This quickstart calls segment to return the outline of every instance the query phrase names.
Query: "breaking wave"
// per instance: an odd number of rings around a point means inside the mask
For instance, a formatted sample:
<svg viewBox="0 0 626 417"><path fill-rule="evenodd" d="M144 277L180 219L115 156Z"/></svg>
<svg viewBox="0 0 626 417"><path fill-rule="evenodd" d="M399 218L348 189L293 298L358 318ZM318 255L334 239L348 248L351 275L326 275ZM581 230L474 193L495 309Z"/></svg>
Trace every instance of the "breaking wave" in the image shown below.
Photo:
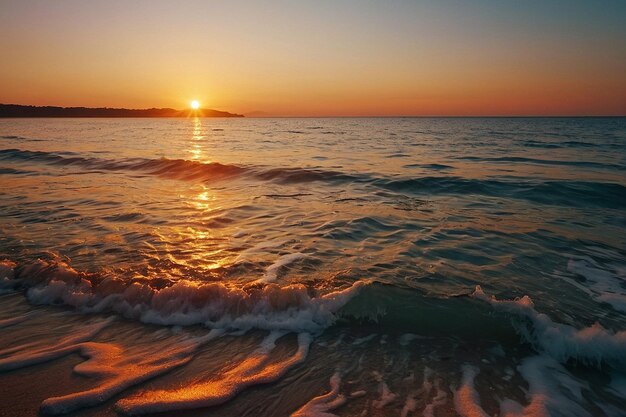
<svg viewBox="0 0 626 417"><path fill-rule="evenodd" d="M148 282L127 282L112 276L102 276L77 271L62 261L51 262L40 260L34 263L18 266L6 260L0 266L0 286L4 289L23 290L29 301L35 304L62 305L72 306L83 312L96 313L111 312L147 323L165 325L203 325L218 329L255 329L319 332L333 323L336 319L335 313L366 285L364 281L357 281L352 286L330 292L322 293L300 284L281 286L274 284L252 284L242 287L219 282L202 282L187 280L176 281L165 287L155 288Z"/></svg>
<svg viewBox="0 0 626 417"><path fill-rule="evenodd" d="M584 363L598 366L605 364L621 369L626 369L626 331L613 331L606 329L598 323L579 329L569 325L555 322L547 315L534 310L534 304L530 297L526 296L512 300L499 300L492 296L487 296L479 285L471 295L471 297L488 302L494 309L529 320L530 327L518 327L518 332L540 352L545 352L561 363L565 363L571 359Z"/></svg>

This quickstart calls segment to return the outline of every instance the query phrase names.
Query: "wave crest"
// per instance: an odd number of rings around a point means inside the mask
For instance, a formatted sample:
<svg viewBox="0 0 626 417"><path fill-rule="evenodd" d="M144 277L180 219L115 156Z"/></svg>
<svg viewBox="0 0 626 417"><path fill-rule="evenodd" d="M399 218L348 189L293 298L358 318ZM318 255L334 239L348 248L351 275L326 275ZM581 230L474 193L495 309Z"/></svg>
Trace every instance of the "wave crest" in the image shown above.
<svg viewBox="0 0 626 417"><path fill-rule="evenodd" d="M113 276L102 276L77 271L62 261L51 262L39 260L35 263L19 266L7 261L3 262L0 271L0 282L3 289L24 290L28 299L35 304L59 304L72 306L84 312L102 313L111 312L147 323L167 325L187 325L200 324L219 329L257 329L318 332L332 324L336 318L335 313L353 297L366 283L358 281L348 288L322 294L301 284L282 286L275 284L254 284L241 287L221 282L204 282L181 280L160 288L151 286L149 281L127 282Z"/></svg>
<svg viewBox="0 0 626 417"><path fill-rule="evenodd" d="M519 316L528 319L532 326L528 329L520 329L523 337L538 350L545 352L563 364L570 359L599 366L603 363L619 368L626 368L626 331L613 332L596 323L589 327L578 329L568 325L554 322L545 314L537 312L530 297L526 296L512 300L499 300L492 296L488 297L479 285L471 296L474 298L488 302L494 309Z"/></svg>

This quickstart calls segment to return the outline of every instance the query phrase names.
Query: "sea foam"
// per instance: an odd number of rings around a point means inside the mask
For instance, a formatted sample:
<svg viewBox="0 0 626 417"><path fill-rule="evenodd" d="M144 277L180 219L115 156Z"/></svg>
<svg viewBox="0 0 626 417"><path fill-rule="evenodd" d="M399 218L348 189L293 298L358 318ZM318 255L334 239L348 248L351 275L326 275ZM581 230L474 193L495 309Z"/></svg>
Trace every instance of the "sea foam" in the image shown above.
<svg viewBox="0 0 626 417"><path fill-rule="evenodd" d="M29 300L36 304L60 304L74 307L83 312L101 313L112 312L147 323L166 325L186 325L201 324L209 327L234 330L241 329L287 330L297 332L318 332L332 324L336 319L335 313L366 285L364 281L358 281L349 287L322 294L301 284L281 286L273 283L238 286L220 282L201 282L182 279L162 288L154 288L145 282L128 283L111 276L102 277L77 271L62 261L51 262L40 260L34 263L13 268L5 265L1 283L3 289L24 289Z"/></svg>
<svg viewBox="0 0 626 417"><path fill-rule="evenodd" d="M505 398L500 403L500 417L587 417L591 415L577 403L583 400L580 383L573 378L562 366L549 356L540 355L524 359L518 369L523 378L528 382L529 388L527 393L528 404L524 406L510 399ZM463 417L491 417L482 407L480 396L475 384L475 379L479 372L478 368L465 364L462 368L462 378L459 386L454 393L454 401L457 412Z"/></svg>
<svg viewBox="0 0 626 417"><path fill-rule="evenodd" d="M204 382L199 382L186 387L170 390L145 391L138 395L122 399L117 404L118 410L126 414L134 415L181 410L213 406L228 401L248 386L272 382L281 378L289 369L303 361L306 357L312 340L310 335L304 332L298 335L298 348L295 354L279 362L270 362L270 355L275 345L275 340L281 334L271 333L256 351L240 363L219 373L219 375Z"/></svg>
<svg viewBox="0 0 626 417"><path fill-rule="evenodd" d="M586 363L598 365L605 363L611 366L623 369L626 365L626 331L613 332L596 323L591 326L578 329L568 325L554 322L545 314L537 312L534 308L534 304L530 297L526 296L512 300L499 300L492 296L487 296L480 286L477 286L471 297L485 301L492 305L497 310L528 319L532 327L521 331L522 335L532 344L541 351L545 352L562 363L570 359L577 360Z"/></svg>
<svg viewBox="0 0 626 417"><path fill-rule="evenodd" d="M330 379L330 384L331 390L325 394L312 399L302 407L292 414L291 417L338 417L330 412L344 404L347 400L345 396L339 393L341 380L341 377L339 373L335 373Z"/></svg>

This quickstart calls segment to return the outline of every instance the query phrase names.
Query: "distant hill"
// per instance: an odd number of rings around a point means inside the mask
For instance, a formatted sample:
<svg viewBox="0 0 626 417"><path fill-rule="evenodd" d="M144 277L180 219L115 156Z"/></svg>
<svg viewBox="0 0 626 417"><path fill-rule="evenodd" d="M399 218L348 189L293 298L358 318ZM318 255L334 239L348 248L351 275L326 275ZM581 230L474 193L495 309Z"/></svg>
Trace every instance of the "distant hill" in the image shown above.
<svg viewBox="0 0 626 417"><path fill-rule="evenodd" d="M0 104L0 117L13 117L17 118L22 117L71 117L75 118L86 117L108 117L115 118L136 117L140 118L145 117L168 117L168 118L197 116L202 117L244 117L243 115L209 109L187 110L179 110L168 108L134 109L114 108L61 107L51 106L34 106L7 104Z"/></svg>

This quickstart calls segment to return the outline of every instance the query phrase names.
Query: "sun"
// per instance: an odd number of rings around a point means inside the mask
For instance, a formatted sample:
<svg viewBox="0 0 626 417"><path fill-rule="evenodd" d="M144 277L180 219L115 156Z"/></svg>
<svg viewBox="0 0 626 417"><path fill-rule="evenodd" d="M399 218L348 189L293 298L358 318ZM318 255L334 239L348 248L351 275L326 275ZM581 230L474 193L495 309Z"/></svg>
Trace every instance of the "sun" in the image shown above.
<svg viewBox="0 0 626 417"><path fill-rule="evenodd" d="M192 109L196 110L199 109L200 105L199 101L195 100L192 100L190 104Z"/></svg>

